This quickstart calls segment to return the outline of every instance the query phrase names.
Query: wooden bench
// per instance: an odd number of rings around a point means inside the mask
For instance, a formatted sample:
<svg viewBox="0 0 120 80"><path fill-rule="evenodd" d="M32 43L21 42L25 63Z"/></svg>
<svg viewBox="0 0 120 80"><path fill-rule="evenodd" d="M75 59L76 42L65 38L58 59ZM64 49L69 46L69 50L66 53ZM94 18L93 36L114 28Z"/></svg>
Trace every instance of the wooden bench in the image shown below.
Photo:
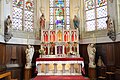
<svg viewBox="0 0 120 80"><path fill-rule="evenodd" d="M113 72L106 72L107 78L107 80L115 80L115 73Z"/></svg>
<svg viewBox="0 0 120 80"><path fill-rule="evenodd" d="M0 79L5 78L6 78L7 76L8 80L11 80L11 72L6 72L1 74L0 75Z"/></svg>
<svg viewBox="0 0 120 80"><path fill-rule="evenodd" d="M100 76L99 75L98 80L106 80L106 77Z"/></svg>

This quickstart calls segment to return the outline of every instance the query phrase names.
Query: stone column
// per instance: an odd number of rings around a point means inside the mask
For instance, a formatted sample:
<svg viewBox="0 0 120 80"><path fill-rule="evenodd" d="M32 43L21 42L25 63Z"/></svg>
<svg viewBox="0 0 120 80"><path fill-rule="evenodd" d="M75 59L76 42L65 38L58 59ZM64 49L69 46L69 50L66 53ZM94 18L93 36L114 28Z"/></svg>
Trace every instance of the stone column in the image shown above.
<svg viewBox="0 0 120 80"><path fill-rule="evenodd" d="M67 65L63 63L62 66L62 73L65 73L65 65Z"/></svg>
<svg viewBox="0 0 120 80"><path fill-rule="evenodd" d="M72 64L74 63L70 64L70 73L74 73L74 64Z"/></svg>
<svg viewBox="0 0 120 80"><path fill-rule="evenodd" d="M81 64L78 64L79 68L78 69L79 74L81 74Z"/></svg>
<svg viewBox="0 0 120 80"><path fill-rule="evenodd" d="M57 65L58 64L54 63L54 73L57 73Z"/></svg>
<svg viewBox="0 0 120 80"><path fill-rule="evenodd" d="M46 63L45 66L45 73L48 73L49 71L49 64Z"/></svg>
<svg viewBox="0 0 120 80"><path fill-rule="evenodd" d="M37 66L38 70L38 74L41 73L41 64L38 64Z"/></svg>

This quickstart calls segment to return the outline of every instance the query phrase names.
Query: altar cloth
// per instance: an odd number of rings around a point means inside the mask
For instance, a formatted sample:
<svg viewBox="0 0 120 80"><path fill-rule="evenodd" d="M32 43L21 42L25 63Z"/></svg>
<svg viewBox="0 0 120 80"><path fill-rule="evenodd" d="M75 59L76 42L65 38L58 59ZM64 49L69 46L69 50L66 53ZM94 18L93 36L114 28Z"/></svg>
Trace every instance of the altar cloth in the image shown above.
<svg viewBox="0 0 120 80"><path fill-rule="evenodd" d="M37 58L36 61L36 66L39 64L74 64L76 63L79 64L77 63L81 64L82 68L84 68L84 59L80 57L81 58Z"/></svg>
<svg viewBox="0 0 120 80"><path fill-rule="evenodd" d="M37 58L36 61L83 61L83 58L79 57L81 58Z"/></svg>
<svg viewBox="0 0 120 80"><path fill-rule="evenodd" d="M84 59L80 57L78 58L79 57L75 58L77 57L73 58L37 58L36 61L36 71L38 71L38 67L39 69L38 65L42 65L45 64L43 65L50 64L48 65L53 64L58 64L56 65L63 64L76 64L81 65L81 70L83 73L84 74L85 74L84 65ZM44 70L43 67L42 70ZM38 74L39 76L39 73Z"/></svg>

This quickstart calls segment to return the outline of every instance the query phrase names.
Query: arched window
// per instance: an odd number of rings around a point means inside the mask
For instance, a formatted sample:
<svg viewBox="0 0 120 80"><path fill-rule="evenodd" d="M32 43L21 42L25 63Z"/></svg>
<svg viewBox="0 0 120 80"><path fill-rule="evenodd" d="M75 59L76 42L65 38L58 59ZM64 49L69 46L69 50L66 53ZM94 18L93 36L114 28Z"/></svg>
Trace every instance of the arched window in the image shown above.
<svg viewBox="0 0 120 80"><path fill-rule="evenodd" d="M107 19L107 0L84 0L85 8L85 16L86 22L85 20L86 24L85 31L91 31L100 30L107 29L106 21Z"/></svg>
<svg viewBox="0 0 120 80"><path fill-rule="evenodd" d="M1 5L0 8L0 19L1 17L1 11L2 13L1 9ZM0 32L1 30L1 18L0 20ZM0 6L1 4L1 0L0 1Z"/></svg>
<svg viewBox="0 0 120 80"><path fill-rule="evenodd" d="M50 29L57 29L55 28L59 29L63 28L68 29L70 28L70 12L69 8L70 10L69 0L50 0L50 9L49 7L50 11L50 21L49 19L50 23L49 21L50 27Z"/></svg>
<svg viewBox="0 0 120 80"><path fill-rule="evenodd" d="M26 31L33 32L33 25L34 21L33 23L34 19L33 21L34 17L34 0L13 0L13 16L12 14L13 22L12 20L13 24L13 30Z"/></svg>
<svg viewBox="0 0 120 80"><path fill-rule="evenodd" d="M118 16L117 14L118 20L118 24L120 27L120 0L117 0L117 12Z"/></svg>

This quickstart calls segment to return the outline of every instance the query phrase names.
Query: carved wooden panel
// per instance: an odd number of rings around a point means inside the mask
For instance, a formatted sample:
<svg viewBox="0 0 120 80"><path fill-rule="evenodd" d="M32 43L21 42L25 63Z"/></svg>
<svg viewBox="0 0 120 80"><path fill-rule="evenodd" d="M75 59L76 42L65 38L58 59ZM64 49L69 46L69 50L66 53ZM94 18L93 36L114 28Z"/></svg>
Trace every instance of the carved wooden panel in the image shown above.
<svg viewBox="0 0 120 80"><path fill-rule="evenodd" d="M0 44L0 65L6 64L5 63L5 55L6 57L5 52L5 45L4 44Z"/></svg>
<svg viewBox="0 0 120 80"><path fill-rule="evenodd" d="M106 44L107 48L106 54L107 58L107 65L115 65L115 61L114 57L115 57L114 44Z"/></svg>
<svg viewBox="0 0 120 80"><path fill-rule="evenodd" d="M120 70L120 43L116 43L115 46L115 64L116 68L119 68Z"/></svg>
<svg viewBox="0 0 120 80"><path fill-rule="evenodd" d="M6 45L6 53L5 51L6 57L6 64L10 64L11 62L11 57L12 49L11 45Z"/></svg>

